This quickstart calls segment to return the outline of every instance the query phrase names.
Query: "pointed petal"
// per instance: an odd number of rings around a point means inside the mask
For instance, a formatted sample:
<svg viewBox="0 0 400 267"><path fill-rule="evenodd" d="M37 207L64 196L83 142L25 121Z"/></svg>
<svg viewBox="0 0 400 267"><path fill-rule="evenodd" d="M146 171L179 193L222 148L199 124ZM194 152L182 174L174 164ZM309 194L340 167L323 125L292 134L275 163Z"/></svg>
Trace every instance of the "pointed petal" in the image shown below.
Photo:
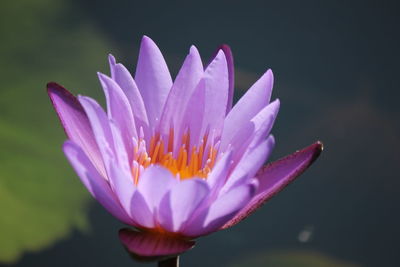
<svg viewBox="0 0 400 267"><path fill-rule="evenodd" d="M256 189L254 184L250 183L251 184L243 184L234 188L222 195L207 209L189 224L187 226L184 230L183 233L188 236L195 237L208 234L217 230L234 216L240 210L249 202L254 195ZM205 214L205 218L203 221L202 219Z"/></svg>
<svg viewBox="0 0 400 267"><path fill-rule="evenodd" d="M228 190L235 185L235 183L243 177L253 178L257 172L266 161L272 151L275 144L275 141L272 135L271 135L259 145L247 153L236 166L235 168L229 177L222 191Z"/></svg>
<svg viewBox="0 0 400 267"><path fill-rule="evenodd" d="M250 215L257 209L260 207L273 196L280 191L300 175L318 158L323 148L322 142L317 142L312 145L279 160L269 164L262 168L257 175L259 182L259 187L255 196L248 205L244 208L230 221L223 226L223 229L231 227Z"/></svg>
<svg viewBox="0 0 400 267"><path fill-rule="evenodd" d="M268 70L245 94L232 109L228 114L225 120L224 124L224 128L221 140L223 140L221 145L221 149L225 148L226 144L230 143L239 129L238 129L237 125L242 125L249 121L266 106L269 102L271 95L273 83L273 75L271 70Z"/></svg>
<svg viewBox="0 0 400 267"><path fill-rule="evenodd" d="M153 41L148 36L144 36L141 43L140 51L136 70L135 79L145 104L150 126L153 130L156 125L156 121L160 121L162 111L169 92L172 85L172 80L168 68L162 55L159 49Z"/></svg>
<svg viewBox="0 0 400 267"><path fill-rule="evenodd" d="M146 111L144 103L141 95L133 78L128 70L120 63L116 63L115 58L111 55L109 55L109 60L111 72L111 76L114 81L118 84L123 91L127 98L129 102L134 116L134 120L136 125L136 129L140 129L141 126L146 131L148 127L148 120Z"/></svg>
<svg viewBox="0 0 400 267"><path fill-rule="evenodd" d="M80 178L82 182L95 199L109 212L115 217L124 223L132 225L132 221L120 205L118 200L112 191L109 185L106 181L97 171L92 164L83 151L78 145L73 142L68 140L64 143L63 148L65 154L71 164Z"/></svg>
<svg viewBox="0 0 400 267"><path fill-rule="evenodd" d="M205 112L202 126L202 135L209 128L211 131L216 130L218 137L222 130L227 108L229 85L229 75L227 61L224 53L221 49L217 55L207 68L206 68L203 79L200 81L199 86L205 86L205 109L208 112Z"/></svg>
<svg viewBox="0 0 400 267"><path fill-rule="evenodd" d="M93 99L89 97L82 96L78 96L79 101L83 107L89 119L90 125L93 130L94 136L101 153L107 173L109 173L108 167L110 164L111 159L115 153L114 142L108 118L106 114L100 105Z"/></svg>
<svg viewBox="0 0 400 267"><path fill-rule="evenodd" d="M178 232L184 226L187 221L191 216L199 207L208 194L209 193L209 189L205 180L199 179L194 178L182 181L172 188L171 190L161 203L159 211L160 217L160 221L162 226L166 226L165 230L172 232ZM172 225L169 224L165 225L162 224L164 216L167 216L168 222L170 216L171 218ZM164 212L167 210L171 210L172 212L167 214Z"/></svg>
<svg viewBox="0 0 400 267"><path fill-rule="evenodd" d="M114 121L120 130L122 137L123 142L128 155L129 160L132 160L133 155L133 149L132 138L137 138L137 134L134 120L132 111L128 100L120 87L110 78L103 74L98 73L99 79L101 83L105 93L107 105L108 118Z"/></svg>
<svg viewBox="0 0 400 267"><path fill-rule="evenodd" d="M184 112L191 97L204 72L200 55L196 47L192 46L175 80L165 105L161 121L161 133L165 135L169 135L170 127L173 126L175 133L180 132L179 126L181 128Z"/></svg>
<svg viewBox="0 0 400 267"><path fill-rule="evenodd" d="M232 108L233 103L234 89L234 63L233 54L230 47L228 45L224 44L219 47L217 51L222 50L224 53L227 61L229 78L229 85L228 100L226 113L228 114Z"/></svg>
<svg viewBox="0 0 400 267"><path fill-rule="evenodd" d="M68 138L81 147L96 168L101 174L103 176L105 176L105 170L99 149L96 142L87 116L82 106L75 96L74 96L67 90L61 86L55 83L48 83L47 88L48 94L62 124Z"/></svg>

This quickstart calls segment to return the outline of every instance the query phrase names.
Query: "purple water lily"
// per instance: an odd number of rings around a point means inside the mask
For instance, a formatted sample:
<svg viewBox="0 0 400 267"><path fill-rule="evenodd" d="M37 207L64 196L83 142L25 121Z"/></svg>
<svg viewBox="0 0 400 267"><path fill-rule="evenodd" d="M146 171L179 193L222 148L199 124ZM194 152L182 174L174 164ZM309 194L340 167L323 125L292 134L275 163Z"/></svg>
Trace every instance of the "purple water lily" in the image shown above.
<svg viewBox="0 0 400 267"><path fill-rule="evenodd" d="M176 78L173 82L160 50L149 37L143 37L134 79L125 67L109 55L111 77L98 73L106 97L107 112L94 100L85 96L75 97L57 83L48 83L48 93L58 114L69 140L64 143L63 150L78 175L91 194L114 216L125 223L145 231L190 239L230 227L244 219L303 172L315 160L322 150L322 144L318 142L287 157L262 167L274 147L274 138L270 133L280 105L279 100L270 102L274 74L269 69L245 94L232 108L234 79L232 54L227 46L221 47L210 64L204 68L198 51L193 45Z"/></svg>

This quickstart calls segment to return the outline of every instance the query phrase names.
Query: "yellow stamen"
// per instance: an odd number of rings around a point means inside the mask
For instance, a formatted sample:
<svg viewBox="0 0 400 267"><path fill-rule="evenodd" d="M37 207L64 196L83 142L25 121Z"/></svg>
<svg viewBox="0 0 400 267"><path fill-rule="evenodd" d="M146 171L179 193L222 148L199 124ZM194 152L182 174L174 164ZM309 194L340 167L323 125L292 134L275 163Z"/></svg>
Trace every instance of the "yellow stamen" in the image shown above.
<svg viewBox="0 0 400 267"><path fill-rule="evenodd" d="M198 147L194 146L190 149L190 134L187 132L182 136L181 145L175 158L173 155L174 133L172 128L169 133L168 142L166 145L158 133L150 140L149 151L148 155L144 141L139 139L137 144L134 148L134 163L132 169L132 174L135 184L137 184L140 176L140 172L152 164L158 164L168 169L182 180L195 177L206 178L214 166L218 152L217 148L212 144L207 146L208 135L205 135ZM167 149L165 152L165 146Z"/></svg>

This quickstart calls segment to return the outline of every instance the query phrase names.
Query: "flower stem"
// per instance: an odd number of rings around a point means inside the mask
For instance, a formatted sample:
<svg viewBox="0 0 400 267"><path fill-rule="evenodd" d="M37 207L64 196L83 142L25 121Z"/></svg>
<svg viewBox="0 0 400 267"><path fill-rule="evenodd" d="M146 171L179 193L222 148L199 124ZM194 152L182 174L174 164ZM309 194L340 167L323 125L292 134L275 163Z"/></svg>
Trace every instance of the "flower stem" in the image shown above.
<svg viewBox="0 0 400 267"><path fill-rule="evenodd" d="M161 261L158 262L158 267L179 267L179 256L177 256L172 258L171 258Z"/></svg>

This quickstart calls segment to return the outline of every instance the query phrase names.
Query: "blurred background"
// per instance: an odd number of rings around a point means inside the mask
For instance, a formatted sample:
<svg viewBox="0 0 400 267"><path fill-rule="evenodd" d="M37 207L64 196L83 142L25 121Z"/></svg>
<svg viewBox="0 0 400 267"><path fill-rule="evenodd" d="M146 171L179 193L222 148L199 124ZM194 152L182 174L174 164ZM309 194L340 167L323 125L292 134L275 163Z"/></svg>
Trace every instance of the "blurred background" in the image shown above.
<svg viewBox="0 0 400 267"><path fill-rule="evenodd" d="M172 73L176 74L191 44L198 46L205 62L209 59L218 45L225 43L230 45L234 53L236 70L236 101L267 68L272 68L275 75L274 98L281 99L281 110L273 130L277 143L271 161L319 140L324 141L325 149L319 160L299 179L252 216L233 228L200 239L195 248L182 256L181 264L187 266L398 266L400 227L399 205L400 201L399 153L400 149L399 106L400 16L397 1L234 1L159 1L1 0L0 8L0 266L143 266L129 258L119 242L116 232L123 226L91 199L68 164L61 150L65 136L47 97L45 86L48 81L57 81L73 92L104 100L95 72L100 71L107 73L107 54L112 53L133 72L141 37L145 34L151 37L164 53Z"/></svg>

